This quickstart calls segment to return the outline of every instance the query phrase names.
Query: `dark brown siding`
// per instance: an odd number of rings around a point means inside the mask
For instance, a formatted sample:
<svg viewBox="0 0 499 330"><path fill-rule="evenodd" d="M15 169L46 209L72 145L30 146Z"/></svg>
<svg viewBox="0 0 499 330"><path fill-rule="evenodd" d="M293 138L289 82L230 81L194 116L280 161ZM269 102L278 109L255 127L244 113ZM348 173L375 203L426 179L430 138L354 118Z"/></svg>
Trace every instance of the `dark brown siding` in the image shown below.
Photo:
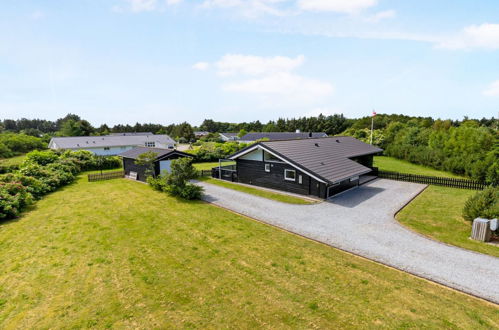
<svg viewBox="0 0 499 330"><path fill-rule="evenodd" d="M271 166L271 172L265 172L265 162L248 160L237 159L237 173L238 181L242 183L250 184L305 195L309 195L310 177L302 172L285 163L280 163L268 162ZM296 182L289 181L284 179L284 169L289 169L296 170ZM302 175L302 184L298 184L298 176Z"/></svg>

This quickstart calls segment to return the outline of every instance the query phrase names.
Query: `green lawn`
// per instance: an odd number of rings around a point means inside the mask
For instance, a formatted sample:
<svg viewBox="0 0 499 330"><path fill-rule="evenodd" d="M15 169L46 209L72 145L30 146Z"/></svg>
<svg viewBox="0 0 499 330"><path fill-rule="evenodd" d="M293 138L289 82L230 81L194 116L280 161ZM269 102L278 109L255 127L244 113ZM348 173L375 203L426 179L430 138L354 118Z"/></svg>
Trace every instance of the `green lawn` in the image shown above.
<svg viewBox="0 0 499 330"><path fill-rule="evenodd" d="M224 181L208 177L201 177L199 180L212 184L218 185L227 188L258 196L274 200L281 202L293 204L313 204L317 202L310 199L302 198L284 194L278 193L256 188L244 186L239 184L235 184L227 181Z"/></svg>
<svg viewBox="0 0 499 330"><path fill-rule="evenodd" d="M469 239L471 232L471 223L462 219L461 212L465 201L471 196L476 193L476 191L435 186L429 186L426 190L407 206L397 215L397 219L403 224L418 232L443 242L479 252L488 254L499 257L499 247Z"/></svg>
<svg viewBox="0 0 499 330"><path fill-rule="evenodd" d="M133 328L137 329L168 328L439 328L487 329L499 327L499 310L497 306L380 265L248 219L202 202L184 202L155 191L146 185L123 179L90 183L82 176L79 182L49 195L17 221L4 222L0 226L0 328Z"/></svg>
<svg viewBox="0 0 499 330"><path fill-rule="evenodd" d="M198 170L210 170L214 167L218 167L219 166L219 162L208 162L204 163L196 163L192 165ZM235 162L224 162L223 161L222 166L235 165Z"/></svg>
<svg viewBox="0 0 499 330"><path fill-rule="evenodd" d="M9 166L14 165L18 165L22 163L26 157L25 155L20 155L18 156L17 156L9 158L0 159L0 165Z"/></svg>
<svg viewBox="0 0 499 330"><path fill-rule="evenodd" d="M391 171L403 173L424 175L431 176L435 176L455 178L462 178L462 177L448 172L437 170L427 167L419 165L413 164L409 162L390 157L384 156L374 156L374 166L379 168L381 170L387 171Z"/></svg>

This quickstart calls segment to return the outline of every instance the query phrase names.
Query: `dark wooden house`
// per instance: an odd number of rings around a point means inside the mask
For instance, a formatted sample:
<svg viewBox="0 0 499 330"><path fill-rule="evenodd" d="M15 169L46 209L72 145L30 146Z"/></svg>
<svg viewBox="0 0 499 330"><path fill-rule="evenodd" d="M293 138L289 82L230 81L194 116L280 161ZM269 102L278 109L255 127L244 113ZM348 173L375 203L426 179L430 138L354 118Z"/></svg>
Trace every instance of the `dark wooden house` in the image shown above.
<svg viewBox="0 0 499 330"><path fill-rule="evenodd" d="M232 177L238 182L276 189L299 194L310 195L326 199L338 193L359 185L370 175L372 179L373 155L380 153L383 150L350 137L344 136L340 137L316 138L293 140L260 142L250 146L234 154L228 158L237 161Z"/></svg>
<svg viewBox="0 0 499 330"><path fill-rule="evenodd" d="M147 169L145 166L137 164L136 161L141 154L148 152L152 152L156 154L156 157L154 161L153 171L155 176L159 175L165 171L169 172L171 163L172 160L184 157L192 157L192 155L172 149L165 149L141 147L138 147L131 150L129 150L120 154L123 160L123 165L125 176L132 177L137 180L146 182L146 173Z"/></svg>

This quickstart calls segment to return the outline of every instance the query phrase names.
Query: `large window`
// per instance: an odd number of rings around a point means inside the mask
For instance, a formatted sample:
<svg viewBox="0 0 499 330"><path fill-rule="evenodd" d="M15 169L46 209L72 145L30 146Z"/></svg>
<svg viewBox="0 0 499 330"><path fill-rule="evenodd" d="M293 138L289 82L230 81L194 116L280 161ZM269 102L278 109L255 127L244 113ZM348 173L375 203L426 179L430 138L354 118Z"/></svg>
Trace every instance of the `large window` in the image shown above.
<svg viewBox="0 0 499 330"><path fill-rule="evenodd" d="M290 181L296 181L296 171L294 170L285 169L284 172L284 176L285 180Z"/></svg>
<svg viewBox="0 0 499 330"><path fill-rule="evenodd" d="M283 161L280 159L271 154L266 151L264 151L264 161L273 162L278 162L282 163Z"/></svg>

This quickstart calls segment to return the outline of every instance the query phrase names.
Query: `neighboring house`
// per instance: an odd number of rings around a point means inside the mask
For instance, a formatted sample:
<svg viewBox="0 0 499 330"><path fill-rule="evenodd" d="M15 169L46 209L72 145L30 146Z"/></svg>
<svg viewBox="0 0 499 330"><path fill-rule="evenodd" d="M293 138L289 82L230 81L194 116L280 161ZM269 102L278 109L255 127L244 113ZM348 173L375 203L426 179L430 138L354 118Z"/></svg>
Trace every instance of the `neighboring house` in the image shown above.
<svg viewBox="0 0 499 330"><path fill-rule="evenodd" d="M372 174L373 155L380 153L382 149L373 146L362 142L354 138L346 137L314 138L278 141L258 142L234 154L228 158L236 161L235 174L230 176L239 182L276 189L299 194L310 195L325 199L374 178ZM213 171L215 177L218 171Z"/></svg>
<svg viewBox="0 0 499 330"><path fill-rule="evenodd" d="M124 132L122 133L110 133L109 136L136 136L151 135L155 135L151 132Z"/></svg>
<svg viewBox="0 0 499 330"><path fill-rule="evenodd" d="M302 132L296 131L298 132L260 132L248 133L240 138L238 142L248 143L263 139L268 139L269 141L284 140L296 139L319 138L328 137L327 133L321 132Z"/></svg>
<svg viewBox="0 0 499 330"><path fill-rule="evenodd" d="M239 140L238 133L219 133L221 140L225 142L231 141L235 141Z"/></svg>
<svg viewBox="0 0 499 330"><path fill-rule="evenodd" d="M148 135L124 133L120 133L120 135L92 136L70 137L56 137L52 138L49 144L50 149L84 150L90 151L97 155L109 156L116 155L139 146L159 148L162 149L175 149L176 142L167 135Z"/></svg>
<svg viewBox="0 0 499 330"><path fill-rule="evenodd" d="M141 154L148 152L152 152L156 154L156 159L155 157L153 172L155 176L162 174L165 171L170 172L171 161L175 159L186 157L192 157L192 155L175 150L143 147L138 147L124 152L118 155L123 158L123 166L126 177L131 177L131 171L136 174L132 176L137 180L145 182L146 180L146 172L147 168L145 166L136 164L135 162Z"/></svg>
<svg viewBox="0 0 499 330"><path fill-rule="evenodd" d="M198 139L202 137L206 136L210 134L210 132L206 131L195 131L194 134L196 139Z"/></svg>

